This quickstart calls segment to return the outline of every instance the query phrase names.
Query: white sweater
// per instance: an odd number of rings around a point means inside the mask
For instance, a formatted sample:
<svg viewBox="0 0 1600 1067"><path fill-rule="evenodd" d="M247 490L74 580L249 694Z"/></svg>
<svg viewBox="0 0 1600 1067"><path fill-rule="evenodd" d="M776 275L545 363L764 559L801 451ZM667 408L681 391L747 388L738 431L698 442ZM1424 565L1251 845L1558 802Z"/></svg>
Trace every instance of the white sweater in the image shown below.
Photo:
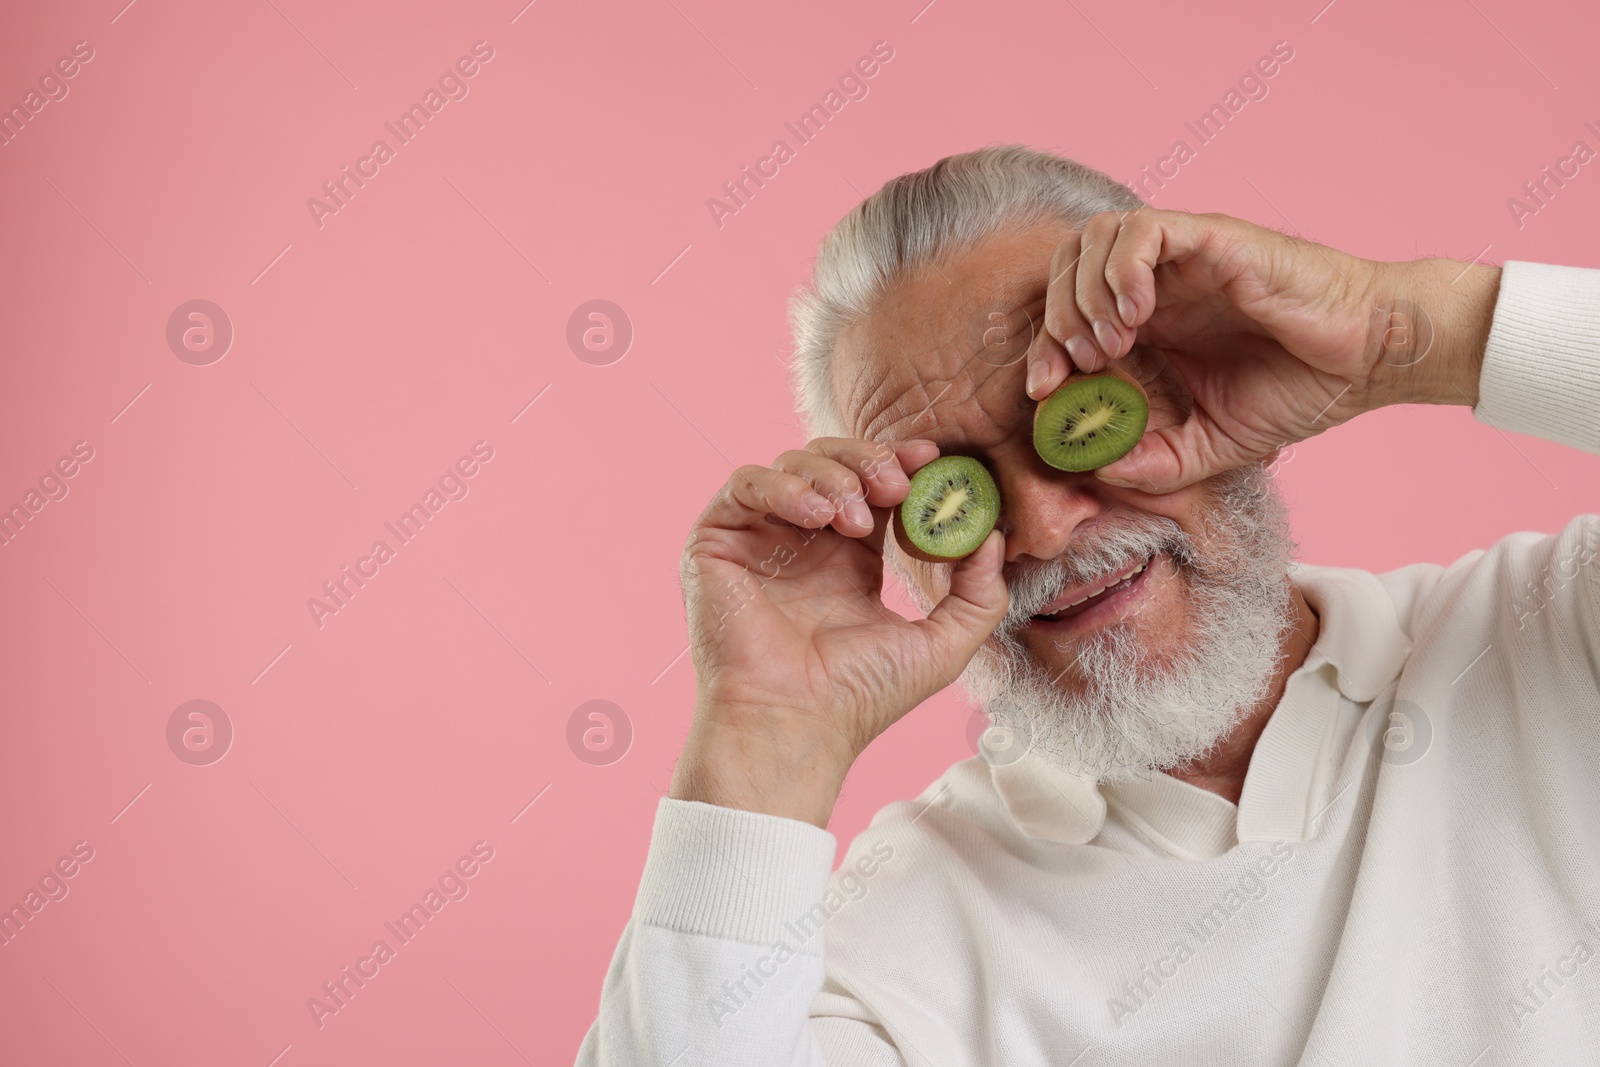
<svg viewBox="0 0 1600 1067"><path fill-rule="evenodd" d="M1103 788L1066 778L1038 758L997 766L976 758L954 765L918 799L883 808L831 878L834 836L804 822L671 799L661 801L636 903L604 985L598 1018L578 1053L579 1067L1112 1065L1600 1064L1600 562L1600 516L1581 516L1556 535L1514 534L1447 567L1419 564L1378 576L1356 570L1298 566L1292 578L1321 617L1320 637L1258 740L1239 805L1165 775ZM1600 453L1600 271L1511 262L1505 266L1475 414L1484 422Z"/></svg>

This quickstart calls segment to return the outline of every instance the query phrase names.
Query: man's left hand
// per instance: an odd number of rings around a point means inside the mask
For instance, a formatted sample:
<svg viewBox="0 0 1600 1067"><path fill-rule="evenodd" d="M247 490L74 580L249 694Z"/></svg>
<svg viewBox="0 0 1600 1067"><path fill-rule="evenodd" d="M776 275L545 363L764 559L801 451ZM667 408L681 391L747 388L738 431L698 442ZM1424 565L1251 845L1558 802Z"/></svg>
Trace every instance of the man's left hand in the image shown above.
<svg viewBox="0 0 1600 1067"><path fill-rule="evenodd" d="M1438 259L1393 264L1367 260L1223 215L1146 209L1130 213L1104 212L1061 240L1053 256L1043 326L1029 354L1028 393L1037 400L1049 395L1073 371L1093 372L1143 346L1133 363L1147 379L1181 378L1186 397L1152 396L1152 417L1144 438L1128 456L1095 472L1105 481L1161 493L1174 491L1324 431L1370 409L1394 403L1476 404L1478 375L1499 282L1499 268Z"/></svg>

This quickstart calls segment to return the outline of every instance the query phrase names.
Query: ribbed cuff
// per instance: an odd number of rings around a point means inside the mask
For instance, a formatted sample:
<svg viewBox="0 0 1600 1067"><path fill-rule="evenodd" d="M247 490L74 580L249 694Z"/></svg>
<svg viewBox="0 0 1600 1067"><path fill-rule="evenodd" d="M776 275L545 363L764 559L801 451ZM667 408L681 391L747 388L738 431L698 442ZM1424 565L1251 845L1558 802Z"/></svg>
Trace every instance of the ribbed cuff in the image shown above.
<svg viewBox="0 0 1600 1067"><path fill-rule="evenodd" d="M837 844L833 834L804 822L691 801L663 798L659 803L652 838L633 913L636 922L699 935L765 945L777 942L784 927L807 914L825 895Z"/></svg>
<svg viewBox="0 0 1600 1067"><path fill-rule="evenodd" d="M1600 270L1514 261L1505 263L1480 379L1480 400L1473 412L1479 421L1600 454Z"/></svg>

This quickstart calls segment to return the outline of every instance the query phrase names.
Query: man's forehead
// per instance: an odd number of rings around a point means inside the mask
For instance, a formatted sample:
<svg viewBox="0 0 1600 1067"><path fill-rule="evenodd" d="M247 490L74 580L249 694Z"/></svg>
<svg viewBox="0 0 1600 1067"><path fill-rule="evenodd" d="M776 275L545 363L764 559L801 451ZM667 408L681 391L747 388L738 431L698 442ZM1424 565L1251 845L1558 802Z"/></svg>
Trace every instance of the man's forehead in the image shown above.
<svg viewBox="0 0 1600 1067"><path fill-rule="evenodd" d="M1042 321L1051 250L1063 226L1058 224L995 235L943 263L929 267L885 293L866 319L853 325L842 335L833 368L833 388L849 432L872 440L927 436L946 446L984 447L984 438L1002 438L1019 417L1031 417L1032 406L1023 389L1026 354Z"/></svg>

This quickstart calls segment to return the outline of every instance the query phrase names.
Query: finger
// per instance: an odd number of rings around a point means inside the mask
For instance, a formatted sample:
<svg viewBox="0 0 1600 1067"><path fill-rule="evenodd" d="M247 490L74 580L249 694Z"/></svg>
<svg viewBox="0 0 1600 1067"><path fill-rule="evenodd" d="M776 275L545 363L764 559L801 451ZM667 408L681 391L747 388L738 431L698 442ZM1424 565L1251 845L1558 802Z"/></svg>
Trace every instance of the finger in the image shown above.
<svg viewBox="0 0 1600 1067"><path fill-rule="evenodd" d="M912 440L891 443L902 469L912 475L921 468L939 457L939 448L934 442L924 439L910 439ZM881 553L892 522L892 510L902 502L909 493L909 482L905 489L897 491L895 503L885 510L875 530L864 539L869 546Z"/></svg>
<svg viewBox="0 0 1600 1067"><path fill-rule="evenodd" d="M876 523L866 497L866 488L861 480L850 468L835 460L809 451L792 450L781 455L772 463L774 469L795 475L808 482L816 492L830 501L837 509L832 519L832 525L841 534L858 537L871 531Z"/></svg>
<svg viewBox="0 0 1600 1067"><path fill-rule="evenodd" d="M869 535L879 526L872 508L885 509L901 503L908 494L910 481L905 466L917 466L915 461L938 450L932 443L919 440L907 443L903 447L855 439L825 438L812 441L805 450L795 450L781 455L772 466L810 480L818 492L835 503L838 509L832 524L839 533L854 537Z"/></svg>
<svg viewBox="0 0 1600 1067"><path fill-rule="evenodd" d="M1026 388L1027 395L1036 400L1041 400L1053 393L1075 368L1072 358L1063 345L1046 331L1040 330L1030 350Z"/></svg>
<svg viewBox="0 0 1600 1067"><path fill-rule="evenodd" d="M1126 212L1103 212L1093 217L1083 231L1083 251L1076 272L1075 298L1080 314L1089 324L1096 343L1108 359L1118 358L1132 341L1132 332L1122 325L1116 305L1115 296L1106 281L1106 266L1120 230Z"/></svg>
<svg viewBox="0 0 1600 1067"><path fill-rule="evenodd" d="M903 470L912 476L919 469L939 457L940 451L938 445L930 440L920 438L893 443Z"/></svg>
<svg viewBox="0 0 1600 1067"><path fill-rule="evenodd" d="M754 465L747 465L737 469L701 516L698 525L732 529L747 529L771 516L805 528L819 528L837 517L837 506L818 492L810 481L792 474Z"/></svg>
<svg viewBox="0 0 1600 1067"><path fill-rule="evenodd" d="M949 592L917 626L927 631L934 653L935 666L946 684L963 670L973 654L1004 617L1009 604L1008 592L1001 575L1004 552L1004 536L995 529L988 536L978 550L954 564Z"/></svg>
<svg viewBox="0 0 1600 1067"><path fill-rule="evenodd" d="M1131 321L1123 311L1118 317L1127 326L1143 325L1155 311L1156 299L1155 268L1161 264L1190 262L1205 269L1189 276L1190 282L1219 293L1250 266L1250 256L1259 254L1259 242L1239 241L1241 227L1261 229L1221 214L1200 214L1144 208L1126 218L1107 261L1104 272L1109 290L1120 309L1133 308ZM1254 263L1255 270L1260 271L1263 264Z"/></svg>
<svg viewBox="0 0 1600 1067"><path fill-rule="evenodd" d="M1212 446L1212 436L1206 432L1204 417L1198 412L1180 425L1147 431L1135 448L1122 458L1095 471L1095 477L1108 483L1156 494L1170 493L1201 481L1247 458L1218 456Z"/></svg>
<svg viewBox="0 0 1600 1067"><path fill-rule="evenodd" d="M929 441L918 439L901 442L879 442L850 438L818 438L808 443L804 452L828 458L853 472L866 494L867 502L876 507L894 506L903 500L908 490L910 472L937 455L937 446Z"/></svg>
<svg viewBox="0 0 1600 1067"><path fill-rule="evenodd" d="M1076 298L1076 277L1082 254L1082 233L1069 233L1059 242L1052 256L1050 280L1047 286L1044 331L1064 348L1072 365L1082 371L1094 371L1105 358L1094 341L1091 327L1078 310Z"/></svg>
<svg viewBox="0 0 1600 1067"><path fill-rule="evenodd" d="M1112 294L1119 323L1133 332L1150 317L1155 307L1154 267L1160 261L1164 242L1163 213L1139 210L1124 219L1108 255L1103 273L1107 288Z"/></svg>

